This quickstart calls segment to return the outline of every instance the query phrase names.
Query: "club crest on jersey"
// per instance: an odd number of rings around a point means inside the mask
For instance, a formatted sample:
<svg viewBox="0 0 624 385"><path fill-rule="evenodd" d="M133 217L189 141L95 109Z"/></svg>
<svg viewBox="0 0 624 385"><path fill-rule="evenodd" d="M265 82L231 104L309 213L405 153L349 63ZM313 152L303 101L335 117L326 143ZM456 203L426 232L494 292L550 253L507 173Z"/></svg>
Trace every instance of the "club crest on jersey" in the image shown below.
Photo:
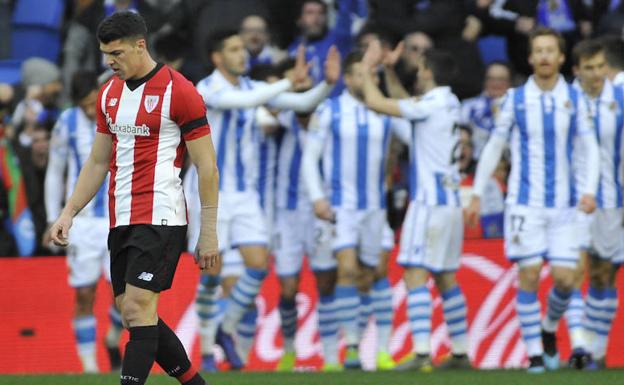
<svg viewBox="0 0 624 385"><path fill-rule="evenodd" d="M149 113L150 113L155 109L157 105L159 100L159 96L157 95L146 95L145 97L144 104L145 110Z"/></svg>
<svg viewBox="0 0 624 385"><path fill-rule="evenodd" d="M111 98L109 101L108 105L109 107L113 107L117 105L118 99L116 98Z"/></svg>

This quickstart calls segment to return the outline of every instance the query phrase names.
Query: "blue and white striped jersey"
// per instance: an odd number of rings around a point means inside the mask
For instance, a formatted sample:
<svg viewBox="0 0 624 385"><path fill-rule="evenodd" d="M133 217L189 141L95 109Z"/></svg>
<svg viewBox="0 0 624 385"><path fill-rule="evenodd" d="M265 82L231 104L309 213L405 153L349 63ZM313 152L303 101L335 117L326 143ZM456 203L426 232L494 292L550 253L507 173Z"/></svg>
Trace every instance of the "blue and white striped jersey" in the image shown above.
<svg viewBox="0 0 624 385"><path fill-rule="evenodd" d="M558 82L551 91L542 91L537 85L532 77L522 86L508 91L497 118L494 133L510 140L510 147L512 159L512 166L509 182L507 203L536 207L557 208L575 207L579 196L575 180L572 164L575 136L592 134L592 127L578 91L572 86L566 83L563 76L559 76Z"/></svg>
<svg viewBox="0 0 624 385"><path fill-rule="evenodd" d="M624 144L622 138L622 132L624 128L624 88L614 86L610 81L606 80L601 94L597 97L593 98L582 92L583 101L586 105L599 146L600 154L600 176L596 198L598 208L616 208L623 207L622 184L622 179L624 168L622 160L624 152ZM580 191L584 188L583 184L585 179L581 167L576 167L576 171L580 174L577 180ZM575 151L574 158L580 165L583 161L583 151Z"/></svg>
<svg viewBox="0 0 624 385"><path fill-rule="evenodd" d="M458 124L460 116L460 102L448 86L440 86L431 90L418 99L412 98L399 101L402 116L411 121L413 125L410 149L410 163L409 182L411 199L432 206L447 206L460 207L459 188L460 177L458 168L459 152L459 135Z"/></svg>
<svg viewBox="0 0 624 385"><path fill-rule="evenodd" d="M279 143L277 134L267 135L263 132L261 127L254 123L253 128L253 142L256 147L255 175L256 185L259 195L261 207L268 213L272 213L275 205L275 198L277 162Z"/></svg>
<svg viewBox="0 0 624 385"><path fill-rule="evenodd" d="M464 100L461 105L460 124L470 127L472 131L472 140L474 148L474 158L478 159L479 155L486 143L494 127L495 112L498 99L491 98L484 94Z"/></svg>
<svg viewBox="0 0 624 385"><path fill-rule="evenodd" d="M45 189L45 202L48 221L53 221L59 216L62 209L63 201L67 201L73 192L81 169L89 156L96 133L96 122L89 119L79 107L74 107L64 111L59 118L54 127L51 136L48 165L46 170ZM78 215L82 217L95 217L108 218L108 177L94 197Z"/></svg>
<svg viewBox="0 0 624 385"><path fill-rule="evenodd" d="M219 191L232 192L236 191L240 192L256 188L257 172L253 169L257 156L257 148L254 144L252 132L252 127L254 120L255 108L225 109L216 108L221 93L231 89L248 90L254 89L254 82L245 77L241 77L239 87L233 85L216 69L212 74L200 81L197 85L197 89L207 106L207 117L211 127L211 134L216 153L219 172Z"/></svg>
<svg viewBox="0 0 624 385"><path fill-rule="evenodd" d="M310 202L307 193L303 180L302 165L303 150L305 143L307 132L300 124L294 111L283 111L278 116L280 124L285 130L280 143L278 154L277 180L276 197L276 206L281 209L294 210L309 206Z"/></svg>
<svg viewBox="0 0 624 385"><path fill-rule="evenodd" d="M376 113L345 91L340 96L330 99L318 108L310 123L310 128L306 140L321 142L323 147L322 166L325 191L332 206L349 209L372 209L385 208L385 165L391 130L406 130L407 122Z"/></svg>
<svg viewBox="0 0 624 385"><path fill-rule="evenodd" d="M612 82L614 86L624 87L624 71L621 71L615 76Z"/></svg>

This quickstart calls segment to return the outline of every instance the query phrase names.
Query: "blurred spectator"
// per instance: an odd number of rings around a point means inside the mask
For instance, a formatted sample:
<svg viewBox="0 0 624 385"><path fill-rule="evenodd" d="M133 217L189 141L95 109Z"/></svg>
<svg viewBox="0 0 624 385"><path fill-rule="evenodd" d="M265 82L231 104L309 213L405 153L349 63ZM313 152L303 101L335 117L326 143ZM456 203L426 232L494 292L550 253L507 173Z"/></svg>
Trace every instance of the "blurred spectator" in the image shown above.
<svg viewBox="0 0 624 385"><path fill-rule="evenodd" d="M619 36L621 40L624 39L624 2L621 0L593 0L590 13L596 36L597 35L602 35L611 34Z"/></svg>
<svg viewBox="0 0 624 385"><path fill-rule="evenodd" d="M316 84L324 79L324 63L331 45L335 45L344 59L353 47L352 28L354 17L352 13L358 12L363 13L367 11L360 8L357 0L338 0L338 11L335 26L329 30L327 14L328 10L327 4L321 0L303 0L297 24L300 34L288 48L289 54L294 56L299 45L304 43L306 50L306 61L311 64L310 73ZM345 85L340 81L334 88L332 96L340 94Z"/></svg>
<svg viewBox="0 0 624 385"><path fill-rule="evenodd" d="M566 41L566 57L571 57L571 51L574 44L583 36L587 36L591 32L590 21L590 16L583 0L481 0L477 2L486 5L489 1L488 12L478 12L480 18L484 25L486 32L504 35L507 39L508 55L516 70L527 76L532 72L527 60L528 54L527 37L530 31L538 25L546 26L560 32ZM568 61L561 71L565 74L569 74L572 69Z"/></svg>
<svg viewBox="0 0 624 385"><path fill-rule="evenodd" d="M605 48L605 56L607 64L607 76L612 82L614 84L618 86L624 86L624 40L617 36L606 36L601 40Z"/></svg>
<svg viewBox="0 0 624 385"><path fill-rule="evenodd" d="M4 59L9 58L10 54L11 25L12 5L12 0L0 0L0 59Z"/></svg>
<svg viewBox="0 0 624 385"><path fill-rule="evenodd" d="M485 238L498 238L503 236L504 210L505 206L504 201L504 194L505 190L504 186L505 180L501 183L496 178L491 177L486 187L484 194L479 225L475 228L468 226L465 227L464 234L464 239ZM468 127L460 126L460 139L458 144L460 149L458 162L462 179L460 189L461 202L464 207L468 205L472 192L477 163L473 153L473 142L471 130Z"/></svg>
<svg viewBox="0 0 624 385"><path fill-rule="evenodd" d="M49 150L49 139L50 133L46 126L39 124L33 130L31 134L32 142L29 149L18 152L19 164L25 186L28 206L32 215L36 245L34 255L47 255L51 252L40 243L44 232L47 226L44 197L44 182Z"/></svg>
<svg viewBox="0 0 624 385"><path fill-rule="evenodd" d="M154 56L156 60L170 66L181 73L192 82L195 83L205 76L205 72L204 68L198 61L190 60L191 51L191 47L188 40L181 34L173 32L166 34L160 35L154 43Z"/></svg>
<svg viewBox="0 0 624 385"><path fill-rule="evenodd" d="M485 77L483 92L478 96L462 101L461 124L470 128L472 133L473 156L477 160L486 143L494 126L494 120L500 101L512 84L512 80L513 76L511 68L508 64L500 62L492 62L487 67Z"/></svg>
<svg viewBox="0 0 624 385"><path fill-rule="evenodd" d="M248 56L247 68L248 70L254 66L260 64L275 64L286 57L286 53L271 44L271 38L266 19L259 15L249 15L242 21L240 29L240 35L247 50Z"/></svg>

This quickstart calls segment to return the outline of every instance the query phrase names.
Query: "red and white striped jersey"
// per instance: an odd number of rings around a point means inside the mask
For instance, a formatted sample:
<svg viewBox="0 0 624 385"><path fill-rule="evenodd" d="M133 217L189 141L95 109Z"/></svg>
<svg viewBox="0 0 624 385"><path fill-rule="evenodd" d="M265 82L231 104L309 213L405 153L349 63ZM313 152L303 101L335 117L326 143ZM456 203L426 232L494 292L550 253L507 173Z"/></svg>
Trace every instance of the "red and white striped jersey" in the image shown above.
<svg viewBox="0 0 624 385"><path fill-rule="evenodd" d="M138 224L166 225L173 226L186 225L187 221L185 201L180 176L186 142L210 134L210 129L206 117L206 109L202 99L191 82L169 67L160 64L143 79L124 81L115 76L101 88L98 98L97 132L112 135L113 144L110 165L109 204L110 227Z"/></svg>

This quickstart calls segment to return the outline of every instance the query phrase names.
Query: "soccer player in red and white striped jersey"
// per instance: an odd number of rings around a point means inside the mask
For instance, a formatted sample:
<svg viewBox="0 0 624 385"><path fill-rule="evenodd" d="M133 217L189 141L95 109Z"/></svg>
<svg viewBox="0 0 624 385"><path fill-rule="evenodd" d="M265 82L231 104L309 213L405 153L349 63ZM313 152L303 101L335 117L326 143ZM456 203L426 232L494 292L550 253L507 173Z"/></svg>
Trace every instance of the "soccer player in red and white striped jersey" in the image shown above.
<svg viewBox="0 0 624 385"><path fill-rule="evenodd" d="M111 257L111 278L116 302L121 310L124 324L130 334L123 361L120 384L144 384L155 360L169 375L186 385L205 385L204 381L192 366L181 343L175 334L157 315L159 292L170 288L180 254L184 248L187 225L186 207L179 174L186 148L198 171L202 221L196 259L201 269L209 271L220 268L216 232L216 217L218 194L218 172L204 103L192 84L176 71L153 60L146 47L147 30L143 18L135 12L118 12L105 19L97 29L100 48L115 76L104 85L98 94L97 131L91 153L80 174L74 191L62 213L51 229L52 240L65 247L73 217L92 199L110 169L109 206L110 220L109 246Z"/></svg>

